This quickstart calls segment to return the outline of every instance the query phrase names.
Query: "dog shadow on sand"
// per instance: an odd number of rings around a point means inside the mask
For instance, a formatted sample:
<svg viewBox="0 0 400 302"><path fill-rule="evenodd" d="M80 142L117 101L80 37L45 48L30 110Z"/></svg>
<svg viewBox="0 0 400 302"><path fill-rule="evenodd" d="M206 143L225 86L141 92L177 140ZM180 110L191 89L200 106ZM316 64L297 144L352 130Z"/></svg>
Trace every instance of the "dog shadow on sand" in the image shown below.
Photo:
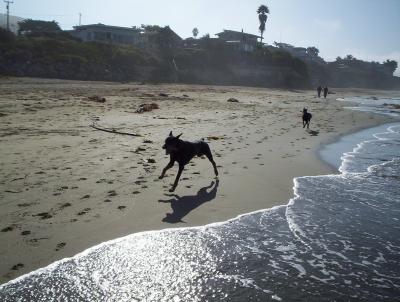
<svg viewBox="0 0 400 302"><path fill-rule="evenodd" d="M167 195L174 198L167 200L159 200L159 202L170 203L173 213L167 213L165 217L161 220L164 222L171 223L177 223L181 222L185 223L182 219L189 213L196 208L200 206L204 203L208 202L212 200L216 197L217 191L219 185L219 181L217 178L214 182L213 180L210 185L202 188L198 191L196 195L179 196L175 194ZM206 191L210 189L210 191Z"/></svg>
<svg viewBox="0 0 400 302"><path fill-rule="evenodd" d="M318 130L311 130L307 129L307 132L312 136L318 136L319 132Z"/></svg>

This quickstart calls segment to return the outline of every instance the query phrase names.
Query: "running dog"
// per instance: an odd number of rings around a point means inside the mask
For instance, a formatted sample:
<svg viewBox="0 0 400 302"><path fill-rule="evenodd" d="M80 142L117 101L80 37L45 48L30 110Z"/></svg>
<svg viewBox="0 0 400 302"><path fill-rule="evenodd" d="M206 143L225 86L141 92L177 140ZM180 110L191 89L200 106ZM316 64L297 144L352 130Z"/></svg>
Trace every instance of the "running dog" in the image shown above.
<svg viewBox="0 0 400 302"><path fill-rule="evenodd" d="M212 153L208 144L202 140L193 142L185 141L180 139L181 134L177 136L173 136L172 130L167 138L166 137L165 144L161 147L166 150L166 154L170 156L170 161L164 169L159 177L159 180L163 178L167 170L173 167L176 160L179 165L179 169L175 181L173 185L169 190L169 192L173 192L177 186L179 181L180 177L185 165L189 163L192 158L196 156L201 156L205 155L213 165L215 176L218 176L218 172L216 164L213 159Z"/></svg>
<svg viewBox="0 0 400 302"><path fill-rule="evenodd" d="M304 129L306 125L307 127L307 129L309 129L309 125L312 117L312 114L307 112L307 109L305 108L303 108L303 113L302 117L303 123L303 127Z"/></svg>

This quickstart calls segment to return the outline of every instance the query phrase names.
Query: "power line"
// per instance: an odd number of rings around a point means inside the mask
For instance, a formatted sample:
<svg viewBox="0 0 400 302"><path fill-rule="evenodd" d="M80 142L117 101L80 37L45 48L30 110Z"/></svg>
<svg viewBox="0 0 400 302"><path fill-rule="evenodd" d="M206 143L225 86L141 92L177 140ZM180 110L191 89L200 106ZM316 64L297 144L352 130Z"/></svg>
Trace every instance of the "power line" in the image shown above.
<svg viewBox="0 0 400 302"><path fill-rule="evenodd" d="M16 12L13 14L20 16L24 16L41 17L67 17L74 16L74 14L40 14L32 13L20 12Z"/></svg>
<svg viewBox="0 0 400 302"><path fill-rule="evenodd" d="M15 3L13 2L8 0L4 0L5 4L6 2L7 16L7 31L10 31L9 24L9 4L11 3Z"/></svg>

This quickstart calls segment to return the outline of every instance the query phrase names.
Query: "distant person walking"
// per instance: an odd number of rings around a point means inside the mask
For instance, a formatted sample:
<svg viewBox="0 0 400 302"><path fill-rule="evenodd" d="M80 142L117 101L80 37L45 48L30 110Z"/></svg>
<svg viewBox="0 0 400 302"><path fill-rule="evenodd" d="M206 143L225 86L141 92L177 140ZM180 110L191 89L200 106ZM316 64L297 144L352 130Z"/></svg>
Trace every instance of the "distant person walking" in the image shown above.
<svg viewBox="0 0 400 302"><path fill-rule="evenodd" d="M326 98L328 93L328 87L325 86L324 90L323 88L324 92L324 98Z"/></svg>
<svg viewBox="0 0 400 302"><path fill-rule="evenodd" d="M320 85L317 87L318 98L320 98L321 94L322 88Z"/></svg>

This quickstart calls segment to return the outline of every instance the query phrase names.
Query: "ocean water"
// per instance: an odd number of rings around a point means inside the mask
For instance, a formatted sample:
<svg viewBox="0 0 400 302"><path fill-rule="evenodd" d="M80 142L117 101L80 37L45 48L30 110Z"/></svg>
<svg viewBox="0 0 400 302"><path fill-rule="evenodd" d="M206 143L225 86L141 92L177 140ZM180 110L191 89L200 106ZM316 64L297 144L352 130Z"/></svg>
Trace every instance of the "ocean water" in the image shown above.
<svg viewBox="0 0 400 302"><path fill-rule="evenodd" d="M355 137L360 140L342 155L338 175L306 176L294 179L294 198L284 205L244 215L228 221L194 228L172 229L134 234L95 246L71 258L65 259L0 286L0 301L400 301L400 122L367 131ZM331 151L322 156L326 158L334 157Z"/></svg>
<svg viewBox="0 0 400 302"><path fill-rule="evenodd" d="M397 106L400 106L400 98L378 98L371 96L367 96L363 97L354 97L343 99L336 99L342 101L348 101L352 102L356 104L356 106L350 106L346 108L362 111L371 112L397 117L400 115L400 108Z"/></svg>

